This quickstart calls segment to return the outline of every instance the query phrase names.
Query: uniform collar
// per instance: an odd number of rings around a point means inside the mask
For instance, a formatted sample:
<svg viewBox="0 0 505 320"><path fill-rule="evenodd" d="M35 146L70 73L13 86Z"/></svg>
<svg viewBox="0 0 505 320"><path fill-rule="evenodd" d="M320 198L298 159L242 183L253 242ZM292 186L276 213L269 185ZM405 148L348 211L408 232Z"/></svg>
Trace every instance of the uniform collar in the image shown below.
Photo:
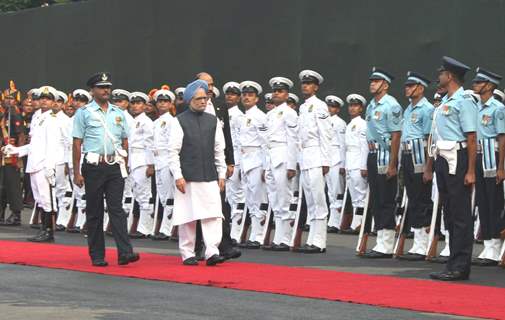
<svg viewBox="0 0 505 320"><path fill-rule="evenodd" d="M250 108L251 109L246 110L246 114L252 113L253 112L257 110L258 109L257 105L254 106Z"/></svg>
<svg viewBox="0 0 505 320"><path fill-rule="evenodd" d="M88 108L93 111L99 110L99 109L101 110L100 106L99 106L95 100L92 101L92 102L87 105L86 104L86 108ZM110 110L117 110L115 109L119 107L117 107L109 102L108 103L108 113L109 111Z"/></svg>
<svg viewBox="0 0 505 320"><path fill-rule="evenodd" d="M159 119L172 118L173 116L169 113L171 112L167 112L165 113L158 118Z"/></svg>
<svg viewBox="0 0 505 320"><path fill-rule="evenodd" d="M133 118L136 120L141 120L144 116L146 117L148 116L144 113L146 112L143 112Z"/></svg>
<svg viewBox="0 0 505 320"><path fill-rule="evenodd" d="M424 97L418 101L416 105L412 105L411 103L413 109L415 109L415 108L423 106L427 101L426 97Z"/></svg>
<svg viewBox="0 0 505 320"><path fill-rule="evenodd" d="M452 96L447 98L446 101L454 100L455 99L459 97L464 95L464 89L462 86L460 87L454 92ZM448 95L444 96L447 97L447 96Z"/></svg>
<svg viewBox="0 0 505 320"><path fill-rule="evenodd" d="M305 103L308 103L317 101L318 99L316 95L314 95L309 98L305 100Z"/></svg>
<svg viewBox="0 0 505 320"><path fill-rule="evenodd" d="M479 110L481 110L488 107L492 106L496 101L496 99L492 96L485 102L487 103L484 103L480 100L478 104L479 108Z"/></svg>

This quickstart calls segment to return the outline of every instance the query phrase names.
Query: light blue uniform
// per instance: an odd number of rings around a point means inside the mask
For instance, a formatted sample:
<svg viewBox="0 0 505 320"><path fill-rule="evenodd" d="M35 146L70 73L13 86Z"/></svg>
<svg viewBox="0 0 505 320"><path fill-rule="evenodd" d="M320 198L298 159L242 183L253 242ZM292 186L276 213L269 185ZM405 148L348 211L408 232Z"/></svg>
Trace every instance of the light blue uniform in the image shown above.
<svg viewBox="0 0 505 320"><path fill-rule="evenodd" d="M430 132L432 124L432 119L434 108L432 104L424 97L414 106L411 104L405 109L403 116L403 121L401 141L404 142L410 141L416 139L424 139Z"/></svg>
<svg viewBox="0 0 505 320"><path fill-rule="evenodd" d="M73 127L73 137L78 138L83 140L83 152L86 153L90 152L97 153L101 155L110 155L114 154L115 148L111 140L105 132L105 130L99 117L106 123L110 133L116 140L116 147L120 146L122 139L127 138L128 126L123 111L118 107L109 103L106 114L94 100L91 103L83 107L76 112Z"/></svg>
<svg viewBox="0 0 505 320"><path fill-rule="evenodd" d="M445 96L436 111L435 122L435 127L436 127L434 135L435 140L457 141L457 142L466 141L465 133L477 131L477 125L478 111L477 106L471 96L464 93L464 90L461 86L451 97Z"/></svg>
<svg viewBox="0 0 505 320"><path fill-rule="evenodd" d="M367 140L370 142L378 142L383 148L388 149L389 147L389 142L391 138L391 133L394 132L401 131L402 127L402 108L394 97L387 94L377 103L373 98L367 107L366 113L367 129Z"/></svg>
<svg viewBox="0 0 505 320"><path fill-rule="evenodd" d="M485 104L479 103L478 124L477 136L478 140L484 139L493 138L500 134L505 134L505 106L500 102L493 97L491 97Z"/></svg>

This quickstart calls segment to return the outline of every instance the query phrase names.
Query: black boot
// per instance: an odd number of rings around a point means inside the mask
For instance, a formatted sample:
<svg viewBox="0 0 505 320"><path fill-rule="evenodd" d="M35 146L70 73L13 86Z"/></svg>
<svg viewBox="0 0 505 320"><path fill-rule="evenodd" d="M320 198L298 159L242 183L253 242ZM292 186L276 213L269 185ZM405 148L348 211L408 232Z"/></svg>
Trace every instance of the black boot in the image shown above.
<svg viewBox="0 0 505 320"><path fill-rule="evenodd" d="M21 224L21 216L20 212L12 212L11 214L5 221L2 225L7 226L20 226Z"/></svg>
<svg viewBox="0 0 505 320"><path fill-rule="evenodd" d="M5 220L4 221L5 214L5 210L4 208L0 208L0 225L3 225Z"/></svg>
<svg viewBox="0 0 505 320"><path fill-rule="evenodd" d="M52 221L52 213L50 212L45 212L41 211L42 217L42 224L43 228L42 228L40 233L36 236L28 239L26 240L33 242L54 242L54 227Z"/></svg>

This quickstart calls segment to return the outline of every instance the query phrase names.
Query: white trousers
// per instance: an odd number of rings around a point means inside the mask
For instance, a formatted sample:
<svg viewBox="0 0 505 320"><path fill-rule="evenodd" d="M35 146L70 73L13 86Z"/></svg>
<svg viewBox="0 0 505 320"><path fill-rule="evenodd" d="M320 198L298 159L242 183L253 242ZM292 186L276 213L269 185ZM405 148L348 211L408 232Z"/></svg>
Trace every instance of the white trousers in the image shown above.
<svg viewBox="0 0 505 320"><path fill-rule="evenodd" d="M356 169L346 171L346 181L351 198L353 207L356 208L364 208L366 204L365 203L366 195L368 187L367 184L367 179L361 176L361 170Z"/></svg>
<svg viewBox="0 0 505 320"><path fill-rule="evenodd" d="M163 216L160 228L160 232L166 235L170 236L172 232L172 225L171 221L173 210L173 204L175 184L174 179L172 175L168 166L167 166L156 171L156 179L157 193L162 206L163 206Z"/></svg>
<svg viewBox="0 0 505 320"><path fill-rule="evenodd" d="M231 217L232 219L238 215L242 214L243 210L237 208L237 204L245 202L245 198L244 187L242 182L240 178L241 174L240 173L240 165L235 165L233 175L229 177L226 181L226 199L230 206L231 210Z"/></svg>
<svg viewBox="0 0 505 320"><path fill-rule="evenodd" d="M325 178L328 190L327 191L328 196L330 204L330 216L328 220L328 226L333 227L340 228L341 221L342 199L339 199L339 195L343 195L345 187L344 182L344 176L340 174L341 165L336 165L331 167L330 167L329 171Z"/></svg>
<svg viewBox="0 0 505 320"><path fill-rule="evenodd" d="M48 181L45 175L45 170L40 170L30 174L31 187L32 189L34 199L38 206L46 212L51 212L56 210L56 199L54 189L50 191L50 186ZM53 198L52 201L50 195L52 194Z"/></svg>
<svg viewBox="0 0 505 320"><path fill-rule="evenodd" d="M266 215L266 209L262 210L261 204L267 204L267 195L266 184L262 180L262 167L256 167L243 174L246 198L246 205L249 211L250 215L258 218L263 219Z"/></svg>
<svg viewBox="0 0 505 320"><path fill-rule="evenodd" d="M287 168L286 163L283 163L274 168L268 168L265 172L265 178L268 194L268 200L275 218L279 218L285 220L293 220L295 217L295 213L290 211L289 209L293 196L294 178L290 180L287 177Z"/></svg>
<svg viewBox="0 0 505 320"><path fill-rule="evenodd" d="M140 215L138 224L137 231L145 235L147 235L152 232L154 220L152 216L153 210L150 200L152 196L151 191L151 178L146 176L147 166L141 166L132 170L131 174L131 178L133 198L139 203L140 211Z"/></svg>
<svg viewBox="0 0 505 320"><path fill-rule="evenodd" d="M222 233L222 218L208 218L201 220L201 224L203 240L205 244L205 258L207 259L214 255L219 254L219 250L218 247L221 241ZM194 251L196 238L196 221L191 221L191 222L184 224L178 226L179 240L179 249L183 260L196 256Z"/></svg>
<svg viewBox="0 0 505 320"><path fill-rule="evenodd" d="M304 194L305 194L307 207L307 221L318 220L325 220L328 215L328 210L326 202L325 187L325 180L320 166L315 168L307 169L301 171L301 181Z"/></svg>
<svg viewBox="0 0 505 320"><path fill-rule="evenodd" d="M65 164L57 164L55 171L55 186L54 190L57 201L58 207L58 215L57 219L56 224L59 225L67 226L69 221L71 217L71 211L73 198L72 195L72 188L70 183L69 176L65 174Z"/></svg>

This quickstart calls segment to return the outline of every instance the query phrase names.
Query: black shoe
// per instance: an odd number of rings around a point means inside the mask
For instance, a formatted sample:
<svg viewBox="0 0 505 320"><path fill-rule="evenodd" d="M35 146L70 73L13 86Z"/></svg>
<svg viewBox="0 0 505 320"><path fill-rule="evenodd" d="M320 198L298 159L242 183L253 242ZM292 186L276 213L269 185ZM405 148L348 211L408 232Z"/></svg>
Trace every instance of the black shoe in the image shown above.
<svg viewBox="0 0 505 320"><path fill-rule="evenodd" d="M358 235L359 233L359 229L355 229L349 228L350 229L340 230L341 235L342 234L349 235Z"/></svg>
<svg viewBox="0 0 505 320"><path fill-rule="evenodd" d="M491 266L496 266L498 265L498 261L493 260L489 259L474 258L473 260L472 258L472 265L484 267Z"/></svg>
<svg viewBox="0 0 505 320"><path fill-rule="evenodd" d="M253 241L247 240L245 243L241 244L239 244L239 247L247 249L260 249L261 244L257 241Z"/></svg>
<svg viewBox="0 0 505 320"><path fill-rule="evenodd" d="M277 245L273 243L270 245L263 245L262 244L261 249L266 251L270 251L274 250L272 248Z"/></svg>
<svg viewBox="0 0 505 320"><path fill-rule="evenodd" d="M310 246L308 246L304 251L304 253L309 254L324 253L326 252L326 248L320 248L316 246L312 245Z"/></svg>
<svg viewBox="0 0 505 320"><path fill-rule="evenodd" d="M160 233L155 235L154 235L150 237L152 239L150 240L158 241L162 241L169 240L169 237L166 235L162 233Z"/></svg>
<svg viewBox="0 0 505 320"><path fill-rule="evenodd" d="M190 266L197 266L199 264L197 259L195 257L191 257L183 261L183 265Z"/></svg>
<svg viewBox="0 0 505 320"><path fill-rule="evenodd" d="M98 267L104 267L108 266L108 263L103 259L94 259L96 260L92 260L92 265Z"/></svg>
<svg viewBox="0 0 505 320"><path fill-rule="evenodd" d="M330 226L332 227L327 227L327 233L339 233L340 230L336 227Z"/></svg>
<svg viewBox="0 0 505 320"><path fill-rule="evenodd" d="M225 260L236 259L240 257L242 253L241 252L239 249L235 248L231 248L231 249L221 254L221 255Z"/></svg>
<svg viewBox="0 0 505 320"><path fill-rule="evenodd" d="M69 233L80 233L80 230L78 228L74 227L72 228L66 228L66 232Z"/></svg>
<svg viewBox="0 0 505 320"><path fill-rule="evenodd" d="M56 230L54 230L58 232L65 231L66 227L65 229L65 226L61 225L56 225Z"/></svg>
<svg viewBox="0 0 505 320"><path fill-rule="evenodd" d="M449 257L443 256L436 256L438 257L434 257L427 261L434 263L445 264L448 262Z"/></svg>
<svg viewBox="0 0 505 320"><path fill-rule="evenodd" d="M444 271L442 272L434 272L429 275L431 279L445 281L469 280L469 275L460 271Z"/></svg>
<svg viewBox="0 0 505 320"><path fill-rule="evenodd" d="M233 247L237 247L238 246L238 242L234 239L231 240L231 244Z"/></svg>
<svg viewBox="0 0 505 320"><path fill-rule="evenodd" d="M372 251L370 251L366 253L362 256L360 256L364 258L375 259L382 259L391 258L394 256L391 254L387 254L371 250Z"/></svg>
<svg viewBox="0 0 505 320"><path fill-rule="evenodd" d="M283 243L282 243L278 245L273 245L271 250L274 251L278 252L285 251L289 251L290 249L291 248L287 245Z"/></svg>
<svg viewBox="0 0 505 320"><path fill-rule="evenodd" d="M54 242L54 238L53 231L50 229L46 229L46 230L41 232L37 235L33 237L27 239L27 241L34 242L41 242L39 243L48 242Z"/></svg>
<svg viewBox="0 0 505 320"><path fill-rule="evenodd" d="M124 255L120 255L118 258L118 265L126 265L130 263L133 263L139 260L140 259L140 255L137 253L131 252L133 253L131 253Z"/></svg>
<svg viewBox="0 0 505 320"><path fill-rule="evenodd" d="M225 260L225 258L217 254L216 254L207 259L206 264L208 266L215 266L217 264L223 263Z"/></svg>
<svg viewBox="0 0 505 320"><path fill-rule="evenodd" d="M306 244L305 245L295 248L293 248L293 252L303 253L308 249L310 249L310 246Z"/></svg>
<svg viewBox="0 0 505 320"><path fill-rule="evenodd" d="M143 234L137 231L138 232L132 233L130 233L129 236L131 239L142 239L147 237Z"/></svg>
<svg viewBox="0 0 505 320"><path fill-rule="evenodd" d="M406 253L408 254L398 256L397 258L400 260L413 261L424 261L426 258L426 256L424 255L413 253Z"/></svg>

